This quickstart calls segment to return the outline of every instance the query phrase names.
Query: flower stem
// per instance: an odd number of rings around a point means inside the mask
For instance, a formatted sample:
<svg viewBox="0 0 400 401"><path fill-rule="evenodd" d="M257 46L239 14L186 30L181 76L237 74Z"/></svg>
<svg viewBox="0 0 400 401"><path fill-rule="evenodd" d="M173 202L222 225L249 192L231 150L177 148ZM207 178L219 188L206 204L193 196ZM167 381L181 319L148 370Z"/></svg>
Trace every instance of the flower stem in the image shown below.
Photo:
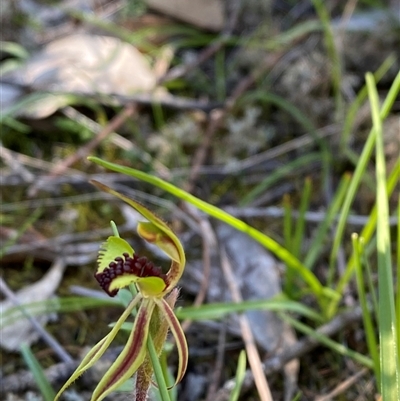
<svg viewBox="0 0 400 401"><path fill-rule="evenodd" d="M148 351L150 356L153 368L156 381L157 382L160 395L162 401L171 401L168 390L167 386L160 362L155 349L153 341L150 334L149 334L147 342Z"/></svg>

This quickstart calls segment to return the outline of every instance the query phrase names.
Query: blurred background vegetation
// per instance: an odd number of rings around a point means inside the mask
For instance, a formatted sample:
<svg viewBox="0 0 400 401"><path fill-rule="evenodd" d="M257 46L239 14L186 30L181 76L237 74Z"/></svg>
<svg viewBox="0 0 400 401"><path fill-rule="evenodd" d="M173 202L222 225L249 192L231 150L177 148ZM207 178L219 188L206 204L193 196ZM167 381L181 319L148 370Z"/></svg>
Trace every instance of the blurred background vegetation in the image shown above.
<svg viewBox="0 0 400 401"><path fill-rule="evenodd" d="M108 221L115 220L121 234L138 250L165 267L165 258L144 246L134 233L138 217L129 209L89 185L89 179L98 179L146 204L171 224L184 243L188 261L177 314L185 323L191 357L188 373L173 399L183 401L235 399L230 390L246 339L235 313L252 310L244 315L253 329L253 337L274 400L373 400L382 393L379 350L390 350L393 343L378 345L384 307L377 291L388 293L387 308L394 324L400 308L400 297L393 294L399 279L399 188L400 116L399 90L400 6L398 1L368 0L302 1L146 0L2 0L0 61L1 259L1 400L50 400L91 345L102 338L121 311L121 301L102 296L93 277L99 245L112 233ZM238 218L268 237L261 246L160 188L104 169L86 160L91 155L159 177ZM90 375L86 375L64 399L86 400L104 370L101 365ZM249 365L238 399L263 401ZM242 294L239 308L223 266L225 250L230 258L233 278ZM176 357L169 349L161 360L166 371L175 369ZM111 399L129 399L125 391ZM373 73L368 89L364 74ZM122 335L115 345L115 353L125 339ZM107 365L116 356L111 352L103 364ZM382 243L387 245L382 263Z"/></svg>

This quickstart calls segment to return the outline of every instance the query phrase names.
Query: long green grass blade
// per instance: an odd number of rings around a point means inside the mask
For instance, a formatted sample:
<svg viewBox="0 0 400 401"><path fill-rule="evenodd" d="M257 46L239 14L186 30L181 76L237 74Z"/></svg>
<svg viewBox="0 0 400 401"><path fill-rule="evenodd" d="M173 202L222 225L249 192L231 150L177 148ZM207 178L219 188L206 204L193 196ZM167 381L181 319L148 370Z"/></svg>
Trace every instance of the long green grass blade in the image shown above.
<svg viewBox="0 0 400 401"><path fill-rule="evenodd" d="M326 212L326 216L317 229L312 242L308 251L304 259L304 263L311 271L313 267L319 256L323 250L323 243L327 237L327 233L331 226L343 202L345 196L347 192L351 178L349 174L345 174L342 179L328 208Z"/></svg>
<svg viewBox="0 0 400 401"><path fill-rule="evenodd" d="M218 219L247 234L272 252L290 268L295 269L320 302L324 296L333 296L332 292L322 286L317 277L286 249L271 238L219 208L199 199L185 191L159 178L135 169L130 168L104 161L96 157L89 157L88 160L114 171L137 178L151 184L168 192L180 199L187 201L209 215Z"/></svg>
<svg viewBox="0 0 400 401"><path fill-rule="evenodd" d="M284 244L285 248L291 251L292 243L292 232L293 218L292 213L293 209L291 203L290 195L289 194L285 194L283 198L284 217L283 218L283 230Z"/></svg>
<svg viewBox="0 0 400 401"><path fill-rule="evenodd" d="M176 314L179 319L200 320L206 320L219 319L231 313L244 312L251 310L260 310L281 311L292 312L316 321L323 321L322 316L310 308L301 303L287 299L282 296L278 296L277 300L276 298L265 300L253 300L243 301L239 303L211 303L202 305L198 307L194 306L183 307L177 309Z"/></svg>
<svg viewBox="0 0 400 401"><path fill-rule="evenodd" d="M397 291L396 300L396 316L400 316L400 193L398 197L397 216L397 222L398 220L397 229L397 283L396 287ZM397 343L399 347L400 345L400 318L398 318L397 321ZM399 354L399 358L400 360L400 356ZM400 355L400 350L399 353Z"/></svg>
<svg viewBox="0 0 400 401"><path fill-rule="evenodd" d="M342 132L340 141L340 145L342 152L346 152L348 150L346 148L352 128L355 119L358 111L366 99L368 95L367 88L365 84L358 92L356 97L348 108L345 119ZM377 83L384 76L397 60L394 54L390 54L384 61L374 74L375 80Z"/></svg>
<svg viewBox="0 0 400 401"><path fill-rule="evenodd" d="M296 257L300 259L301 257L301 249L302 243L304 238L306 221L305 220L305 216L306 212L309 208L311 193L312 186L312 182L310 178L306 178L304 185L304 188L302 192L300 205L299 212L299 217L295 229L293 242L294 242L293 252Z"/></svg>
<svg viewBox="0 0 400 401"><path fill-rule="evenodd" d="M236 373L235 378L235 385L230 395L229 400L230 401L237 401L239 398L241 390L242 385L244 380L246 368L246 354L244 350L242 350L239 356Z"/></svg>
<svg viewBox="0 0 400 401"><path fill-rule="evenodd" d="M396 320L393 277L391 247L389 225L389 211L388 198L386 188L386 165L385 161L382 122L379 112L379 99L377 89L372 74L367 73L366 79L374 129L376 133L376 156L377 204L379 212L379 217L377 225L378 278L379 296L378 302L379 308L380 361L381 369L381 389L382 399L387 401L400 399L400 373L396 327L397 325Z"/></svg>
<svg viewBox="0 0 400 401"><path fill-rule="evenodd" d="M375 376L379 385L380 373L380 368L378 346L378 342L375 333L375 327L373 323L366 294L366 290L365 279L363 273L362 265L363 243L363 239L358 237L358 235L354 233L352 237L353 248L355 257L356 273L356 277L358 293L359 302L362 309L363 321L364 327L369 353L373 361Z"/></svg>
<svg viewBox="0 0 400 401"><path fill-rule="evenodd" d="M28 345L23 344L20 350L26 364L33 375L39 389L45 401L53 401L56 394L46 377L42 367L33 354Z"/></svg>
<svg viewBox="0 0 400 401"><path fill-rule="evenodd" d="M306 225L305 214L309 207L311 193L312 183L310 178L306 178L304 188L302 192L299 210L299 217L296 223L292 242L290 250L295 257L301 259L302 245L304 237L304 233ZM284 289L287 294L293 294L296 292L295 287L297 282L296 277L294 270L287 270L285 277Z"/></svg>
<svg viewBox="0 0 400 401"><path fill-rule="evenodd" d="M374 128L372 128L359 159L352 178L345 200L343 204L334 239L330 259L330 268L334 269L338 252L344 233L345 228L351 205L354 199L363 176L373 151L375 143L376 135ZM383 121L387 117L400 91L400 71L396 77L385 99L380 111L380 116ZM342 293L347 284L350 279L354 269L354 263L349 262L345 274L340 280L336 290L340 294ZM336 312L339 300L333 300L329 306L327 312L327 316L333 316ZM361 236L368 242L366 233L362 231ZM375 225L372 223L368 226L374 230ZM396 175L394 171L392 176L396 179Z"/></svg>
<svg viewBox="0 0 400 401"><path fill-rule="evenodd" d="M375 204L369 216L368 221L362 230L359 236L364 239L366 246L370 242L374 235L377 222L378 218L378 212L377 205ZM354 255L353 253L347 263L346 269L343 275L340 279L337 285L337 293L342 294L346 286L350 280L353 274L355 266L354 259ZM398 183L400 175L400 158L395 165L388 179L387 186L387 191L389 197L392 194ZM339 301L335 299L330 306L327 315L332 316L334 315Z"/></svg>
<svg viewBox="0 0 400 401"><path fill-rule="evenodd" d="M239 202L239 206L244 206L250 203L258 197L270 187L278 182L282 182L282 180L290 174L297 171L303 167L322 160L321 155L316 153L309 153L294 160L277 169L269 175L243 197Z"/></svg>
<svg viewBox="0 0 400 401"><path fill-rule="evenodd" d="M314 338L324 345L332 350L339 355L346 356L369 368L373 368L373 364L372 360L364 355L350 349L343 345L316 331L316 330L285 314L280 314L281 317L297 330L309 336Z"/></svg>
<svg viewBox="0 0 400 401"><path fill-rule="evenodd" d="M122 307L122 304L115 298L106 298L102 299L86 297L66 297L64 298L57 298L23 305L23 310L31 316L36 316L56 312L70 312L102 307L113 306L117 306ZM25 318L25 313L21 310L21 306L16 306L5 311L2 315L1 323L0 327L2 328L11 324L20 319Z"/></svg>

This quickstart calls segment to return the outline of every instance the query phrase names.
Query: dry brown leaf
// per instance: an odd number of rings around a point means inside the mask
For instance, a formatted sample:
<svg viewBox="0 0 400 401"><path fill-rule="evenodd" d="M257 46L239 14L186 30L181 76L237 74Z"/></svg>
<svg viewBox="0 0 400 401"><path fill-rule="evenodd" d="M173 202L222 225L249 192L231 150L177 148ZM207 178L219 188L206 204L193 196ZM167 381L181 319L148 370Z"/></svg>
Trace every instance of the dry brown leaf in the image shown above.
<svg viewBox="0 0 400 401"><path fill-rule="evenodd" d="M167 1L163 0L146 0L147 5L157 11L201 28L218 32L222 30L224 26L224 4L222 0L171 0Z"/></svg>
<svg viewBox="0 0 400 401"><path fill-rule="evenodd" d="M25 305L35 302L44 301L52 297L57 289L62 278L66 265L59 258L42 279L22 289L15 294L20 304ZM30 345L38 340L39 336L38 332L34 330L27 318L21 318L14 323L0 329L0 346L7 351L18 351L23 343ZM8 299L0 303L0 311L3 313L16 305ZM36 319L43 325L48 321L49 315L42 315Z"/></svg>
<svg viewBox="0 0 400 401"><path fill-rule="evenodd" d="M24 109L24 115L33 118L43 118L53 113L58 109L68 104L69 98L63 93L93 94L98 93L105 94L130 95L138 93L148 93L154 90L156 85L156 77L144 55L138 51L135 47L116 38L98 35L76 34L53 41L27 61L23 67L15 71L7 77L8 81L28 86L35 90L43 90L52 92Z"/></svg>

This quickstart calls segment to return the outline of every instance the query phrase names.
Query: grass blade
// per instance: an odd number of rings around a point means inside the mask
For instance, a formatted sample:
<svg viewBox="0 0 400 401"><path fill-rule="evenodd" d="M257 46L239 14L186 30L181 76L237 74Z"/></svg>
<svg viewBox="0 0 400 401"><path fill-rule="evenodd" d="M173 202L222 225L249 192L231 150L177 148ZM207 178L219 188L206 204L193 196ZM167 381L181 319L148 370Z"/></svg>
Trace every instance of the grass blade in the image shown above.
<svg viewBox="0 0 400 401"><path fill-rule="evenodd" d="M228 303L211 303L198 306L190 306L179 308L177 309L176 314L179 319L200 320L206 320L219 319L227 315L235 312L239 313L251 310L258 310L281 311L292 312L316 321L323 321L322 317L312 309L299 302L294 301L287 299L274 299L262 300L249 300L238 303L226 302Z"/></svg>
<svg viewBox="0 0 400 401"><path fill-rule="evenodd" d="M294 173L303 167L312 164L312 163L322 161L323 159L319 153L310 153L296 159L292 162L287 163L270 174L264 179L241 199L238 206L245 206L252 202L275 183L280 182L290 174Z"/></svg>
<svg viewBox="0 0 400 401"><path fill-rule="evenodd" d="M311 193L312 183L310 178L306 178L304 187L301 198L299 210L299 217L295 226L294 234L292 242L291 251L294 256L300 259L301 257L302 245L304 238L304 234L306 223L305 218L305 214L308 208L309 210L310 199ZM288 270L285 276L285 280L284 289L287 294L295 294L296 277L296 273L292 270Z"/></svg>
<svg viewBox="0 0 400 401"><path fill-rule="evenodd" d="M35 357L31 350L27 344L23 344L20 350L26 364L33 375L35 380L42 395L45 401L53 401L55 397L55 392L46 377L42 368L40 364Z"/></svg>
<svg viewBox="0 0 400 401"><path fill-rule="evenodd" d="M306 178L304 188L302 194L299 211L299 218L298 218L294 234L293 245L293 253L297 258L301 258L301 246L304 238L305 222L305 213L309 208L310 200L312 185L311 178Z"/></svg>
<svg viewBox="0 0 400 401"><path fill-rule="evenodd" d="M237 401L239 398L240 393L242 385L244 380L246 367L246 354L244 350L242 350L239 356L236 373L235 378L235 385L233 389L229 398L229 401Z"/></svg>
<svg viewBox="0 0 400 401"><path fill-rule="evenodd" d="M285 248L291 251L292 241L291 237L292 235L293 216L292 215L293 208L292 208L290 196L289 194L285 194L283 198L284 217L283 218L283 230L284 244Z"/></svg>
<svg viewBox="0 0 400 401"><path fill-rule="evenodd" d="M219 208L199 199L187 192L159 178L135 169L129 168L105 161L96 157L89 157L88 160L114 171L134 177L151 184L168 192L180 199L187 201L209 215L218 219L247 234L272 252L290 268L296 270L320 302L324 296L333 296L329 289L324 288L316 276L310 271L295 257L286 249L271 238Z"/></svg>
<svg viewBox="0 0 400 401"><path fill-rule="evenodd" d="M397 217L397 222L398 220L397 231L397 285L396 308L396 315L400 317L400 193L398 198ZM397 321L397 343L399 347L400 345L400 318L398 318Z"/></svg>
<svg viewBox="0 0 400 401"><path fill-rule="evenodd" d="M388 198L386 188L386 170L382 126L382 122L379 112L379 100L377 91L373 76L369 73L366 77L369 98L371 105L371 111L374 129L376 133L376 155L377 205L379 212L379 218L377 224L377 238L379 297L378 301L379 311L380 358L381 370L381 394L383 400L400 400L399 366L398 349L396 329L396 320L394 296L394 288L392 268L390 236L389 225L389 213Z"/></svg>
<svg viewBox="0 0 400 401"><path fill-rule="evenodd" d="M355 118L356 120L357 113L366 99L368 94L366 85L364 85L359 91L354 101L350 105L346 114L340 141L340 146L341 152L345 152L348 150L347 146L352 129ZM390 54L384 61L374 74L375 80L378 83L381 79L388 71L393 65L396 61L394 54Z"/></svg>
<svg viewBox="0 0 400 401"><path fill-rule="evenodd" d="M354 199L372 153L374 148L376 136L374 128L372 128L356 166L345 200L343 204L334 239L330 259L330 268L334 269L336 262L336 258L344 233L345 228L351 205ZM396 77L385 99L380 111L380 117L383 121L387 117L400 91L400 71ZM340 280L336 290L340 294L342 293L347 284L350 279L354 269L354 262L349 261L345 274ZM334 299L329 306L326 313L328 317L335 315L339 301L338 299ZM372 212L370 222L365 226L373 232L375 225L373 222ZM367 236L363 229L361 236L368 242ZM396 180L396 167L391 174ZM390 178L388 184L390 186ZM376 213L375 218L376 221Z"/></svg>
<svg viewBox="0 0 400 401"><path fill-rule="evenodd" d="M312 270L315 262L322 251L323 243L327 237L325 236L332 225L334 219L338 213L348 189L351 178L349 174L345 174L342 179L332 201L327 210L325 219L322 221L317 230L309 250L304 259L304 263L308 268Z"/></svg>
<svg viewBox="0 0 400 401"><path fill-rule="evenodd" d="M350 349L341 344L338 343L325 335L318 332L314 329L287 315L283 313L279 315L292 326L297 330L309 336L315 338L319 342L329 348L333 350L336 354L346 356L369 368L373 368L373 364L372 360L364 355Z"/></svg>
<svg viewBox="0 0 400 401"><path fill-rule="evenodd" d="M149 336L147 343L148 350L151 360L154 371L155 378L157 383L160 397L162 401L171 401L169 394L168 389L162 368L153 342L151 336Z"/></svg>
<svg viewBox="0 0 400 401"><path fill-rule="evenodd" d="M365 290L365 280L363 274L362 265L363 243L363 239L358 237L358 235L354 233L352 236L352 240L355 257L356 273L358 296L360 304L362 309L364 329L369 352L373 362L375 375L379 384L380 372L378 342L375 334L375 330L370 311L368 307L368 303Z"/></svg>

